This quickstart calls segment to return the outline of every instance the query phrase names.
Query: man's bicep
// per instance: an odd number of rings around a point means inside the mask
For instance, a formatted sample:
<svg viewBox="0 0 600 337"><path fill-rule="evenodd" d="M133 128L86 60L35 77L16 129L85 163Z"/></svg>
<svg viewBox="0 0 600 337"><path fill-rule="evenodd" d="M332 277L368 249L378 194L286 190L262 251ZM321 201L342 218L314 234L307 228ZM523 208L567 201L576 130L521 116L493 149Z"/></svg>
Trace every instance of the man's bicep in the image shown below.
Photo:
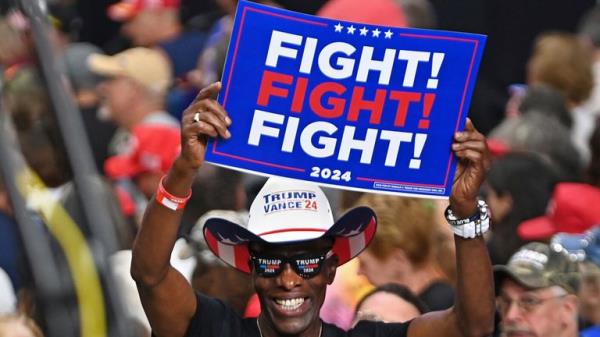
<svg viewBox="0 0 600 337"><path fill-rule="evenodd" d="M429 337L433 336L444 337L461 337L460 329L457 322L455 313L452 308L446 310L427 313L412 320L410 325L409 325L407 337Z"/></svg>
<svg viewBox="0 0 600 337"><path fill-rule="evenodd" d="M147 317L149 321L155 337L183 337L188 329L190 323L196 312L197 306L197 302L195 294L191 286L182 274L170 266L167 274L163 280L152 287L148 287L138 284L138 291Z"/></svg>

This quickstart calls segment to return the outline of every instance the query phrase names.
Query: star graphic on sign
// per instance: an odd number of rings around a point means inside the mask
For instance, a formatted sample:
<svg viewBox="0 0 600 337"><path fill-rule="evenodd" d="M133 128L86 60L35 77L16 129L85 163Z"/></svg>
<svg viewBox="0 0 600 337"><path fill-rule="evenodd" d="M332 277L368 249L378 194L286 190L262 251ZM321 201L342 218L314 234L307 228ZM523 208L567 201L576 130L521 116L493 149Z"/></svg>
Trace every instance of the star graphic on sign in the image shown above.
<svg viewBox="0 0 600 337"><path fill-rule="evenodd" d="M390 39L391 38L393 34L391 30L389 28L385 33L384 31L385 37L386 39Z"/></svg>
<svg viewBox="0 0 600 337"><path fill-rule="evenodd" d="M335 32L342 32L342 30L344 27L339 23L333 27L335 27Z"/></svg>
<svg viewBox="0 0 600 337"><path fill-rule="evenodd" d="M362 36L366 36L369 30L365 27L364 27L360 29L360 35Z"/></svg>
<svg viewBox="0 0 600 337"><path fill-rule="evenodd" d="M379 36L381 32L382 31L379 31L376 27L376 29L372 31L372 36L375 37L379 37Z"/></svg>
<svg viewBox="0 0 600 337"><path fill-rule="evenodd" d="M356 29L352 24L350 27L347 27L347 33L350 34L354 34L354 33Z"/></svg>

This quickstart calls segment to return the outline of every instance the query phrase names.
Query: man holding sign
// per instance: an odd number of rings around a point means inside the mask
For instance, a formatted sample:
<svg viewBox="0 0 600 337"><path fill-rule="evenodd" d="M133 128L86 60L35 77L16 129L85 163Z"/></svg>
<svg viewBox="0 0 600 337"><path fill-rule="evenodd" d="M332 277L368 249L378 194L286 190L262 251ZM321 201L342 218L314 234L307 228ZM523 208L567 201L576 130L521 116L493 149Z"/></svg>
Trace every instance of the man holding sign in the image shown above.
<svg viewBox="0 0 600 337"><path fill-rule="evenodd" d="M493 328L494 308L493 285L491 268L482 234L489 228L489 216L485 205L477 202L476 196L484 179L489 160L485 138L468 121L464 131L457 133L451 146L458 163L446 216L455 233L457 273L457 298L452 309L423 315L405 323L360 322L348 333L319 319L319 312L324 300L327 286L333 282L337 266L350 260L366 247L375 233L376 217L370 208L356 207L334 223L328 203L322 191L315 184L271 178L252 203L248 225L239 225L222 218L209 218L205 224L204 235L211 250L225 262L241 271L250 273L263 310L257 319L242 319L221 301L195 293L183 276L170 266L169 260L177 235L179 223L197 170L203 164L209 138L229 139L232 120L216 99L221 87L219 82L202 90L182 118L182 152L160 184L154 202L149 204L133 249L132 274L137 283L140 297L156 337L222 337L238 336L271 337L287 336L310 337L348 336L470 337L490 335Z"/></svg>

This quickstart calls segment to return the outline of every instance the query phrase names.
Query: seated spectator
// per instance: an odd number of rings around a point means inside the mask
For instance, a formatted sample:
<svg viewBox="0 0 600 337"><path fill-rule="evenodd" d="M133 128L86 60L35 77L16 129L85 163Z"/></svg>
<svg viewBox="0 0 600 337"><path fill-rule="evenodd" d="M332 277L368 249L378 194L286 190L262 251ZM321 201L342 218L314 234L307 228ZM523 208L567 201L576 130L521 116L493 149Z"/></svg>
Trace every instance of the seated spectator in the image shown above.
<svg viewBox="0 0 600 337"><path fill-rule="evenodd" d="M105 175L114 181L118 197L125 215L133 217L135 228L141 222L141 218L148 201L156 190L161 178L179 153L180 145L179 131L175 128L154 124L141 124L133 128L131 136L128 140L127 148L124 153L108 158L105 163L104 168Z"/></svg>
<svg viewBox="0 0 600 337"><path fill-rule="evenodd" d="M555 165L561 180L577 181L581 178L583 167L579 153L573 144L569 129L562 124L558 119L550 116L544 111L530 111L525 114L512 118L507 119L497 128L490 133L489 139L502 145L504 149L500 152L513 151L525 151L538 153L543 156Z"/></svg>
<svg viewBox="0 0 600 337"><path fill-rule="evenodd" d="M397 283L405 286L418 296L431 310L447 309L452 305L454 298L454 290L436 260L436 251L435 242L437 225L434 216L433 207L428 208L426 200L385 195L371 194L364 194L356 204L372 207L378 216L379 227L371 245L358 257L360 264L359 273L364 274L373 285L378 286L388 283Z"/></svg>
<svg viewBox="0 0 600 337"><path fill-rule="evenodd" d="M236 223L247 223L248 215L248 211L220 210L212 210L202 216L194 227L190 235L192 249L187 255L195 256L198 262L192 278L192 285L194 289L208 296L212 296L220 298L226 304L231 306L236 313L241 316L244 312L251 296L254 292L250 276L230 268L213 254L210 250L204 238L202 227L206 220L212 217L217 216L225 218ZM257 300L253 302L258 313L260 313L260 305ZM198 206L202 207L202 203Z"/></svg>
<svg viewBox="0 0 600 337"><path fill-rule="evenodd" d="M88 65L93 72L106 78L99 86L99 90L104 110L111 120L115 122L120 129L113 139L110 154L116 154L126 152L128 144L128 132L140 124L156 124L174 128L178 128L179 122L165 111L165 97L172 80L171 68L165 56L160 51L144 48L133 48L113 56L107 56L100 54L92 54L88 59Z"/></svg>
<svg viewBox="0 0 600 337"><path fill-rule="evenodd" d="M510 153L494 161L487 176L485 198L490 207L493 225L494 229L487 243L492 263L497 264L503 264L526 242L517 235L517 226L524 221L543 215L557 180L554 170L539 156L534 153L523 153Z"/></svg>
<svg viewBox="0 0 600 337"><path fill-rule="evenodd" d="M592 68L592 60L590 55L585 49L580 40L573 34L552 32L554 33L545 33L538 37L527 65L527 81L529 86L546 85L553 87L563 93L567 100L568 107L572 114L573 120L573 126L570 131L573 142L585 163L589 161L589 153L588 142L594 126L595 113L584 105L585 101L590 97L594 83Z"/></svg>
<svg viewBox="0 0 600 337"><path fill-rule="evenodd" d="M141 192L149 199L154 194L161 178L167 171L179 153L180 145L180 137L177 129L151 124L146 125L142 124L132 129L131 147L127 153L108 158L105 164L105 172L108 177L112 179L132 179Z"/></svg>
<svg viewBox="0 0 600 337"><path fill-rule="evenodd" d="M525 221L519 225L518 230L519 236L526 240L550 240L553 235L560 232L569 233L582 233L589 229L594 225L600 223L600 208L589 205L600 205L600 189L587 184L573 183L560 183L555 188L550 202L545 215Z"/></svg>
<svg viewBox="0 0 600 337"><path fill-rule="evenodd" d="M370 0L367 7L361 0L334 0L326 3L317 13L318 16L335 19L371 24L401 27L406 27L407 23L401 3L394 0Z"/></svg>
<svg viewBox="0 0 600 337"><path fill-rule="evenodd" d="M125 0L111 5L107 10L108 15L113 21L123 22L122 33L131 40L135 47L157 47L163 50L168 56L175 78L184 77L186 73L194 68L199 55L204 46L205 36L202 32L186 31L180 20L180 0Z"/></svg>
<svg viewBox="0 0 600 337"><path fill-rule="evenodd" d="M555 250L548 245L536 242L524 246L514 254L506 265L494 265L494 273L497 301L497 309L501 318L501 330L505 337L528 336L561 337L576 337L578 326L577 320L578 302L576 294L579 286L579 276L577 264L571 261L565 252Z"/></svg>
<svg viewBox="0 0 600 337"><path fill-rule="evenodd" d="M356 307L354 321L355 323L361 320L370 320L388 322L406 322L429 311L426 305L414 294L406 287L393 283L389 283L375 288L366 294L358 303Z"/></svg>
<svg viewBox="0 0 600 337"><path fill-rule="evenodd" d="M539 85L527 89L518 108L520 114L526 114L532 112L538 112L557 118L563 125L569 129L571 129L573 122L573 118L567 106L567 101L562 93L552 87L545 85Z"/></svg>

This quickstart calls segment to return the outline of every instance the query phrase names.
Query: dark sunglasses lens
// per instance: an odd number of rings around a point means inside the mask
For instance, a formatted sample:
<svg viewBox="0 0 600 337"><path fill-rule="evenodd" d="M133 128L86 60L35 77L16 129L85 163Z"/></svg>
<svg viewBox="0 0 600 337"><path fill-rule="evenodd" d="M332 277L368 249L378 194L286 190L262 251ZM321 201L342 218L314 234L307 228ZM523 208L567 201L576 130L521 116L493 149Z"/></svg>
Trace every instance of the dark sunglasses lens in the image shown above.
<svg viewBox="0 0 600 337"><path fill-rule="evenodd" d="M252 259L256 273L260 276L265 277L272 277L277 275L281 272L282 268L282 261L281 259L261 257L253 257Z"/></svg>
<svg viewBox="0 0 600 337"><path fill-rule="evenodd" d="M324 256L318 256L314 257L306 257L298 258L294 259L295 264L295 268L299 275L305 278L311 278L317 275L319 272L325 259L324 260Z"/></svg>

